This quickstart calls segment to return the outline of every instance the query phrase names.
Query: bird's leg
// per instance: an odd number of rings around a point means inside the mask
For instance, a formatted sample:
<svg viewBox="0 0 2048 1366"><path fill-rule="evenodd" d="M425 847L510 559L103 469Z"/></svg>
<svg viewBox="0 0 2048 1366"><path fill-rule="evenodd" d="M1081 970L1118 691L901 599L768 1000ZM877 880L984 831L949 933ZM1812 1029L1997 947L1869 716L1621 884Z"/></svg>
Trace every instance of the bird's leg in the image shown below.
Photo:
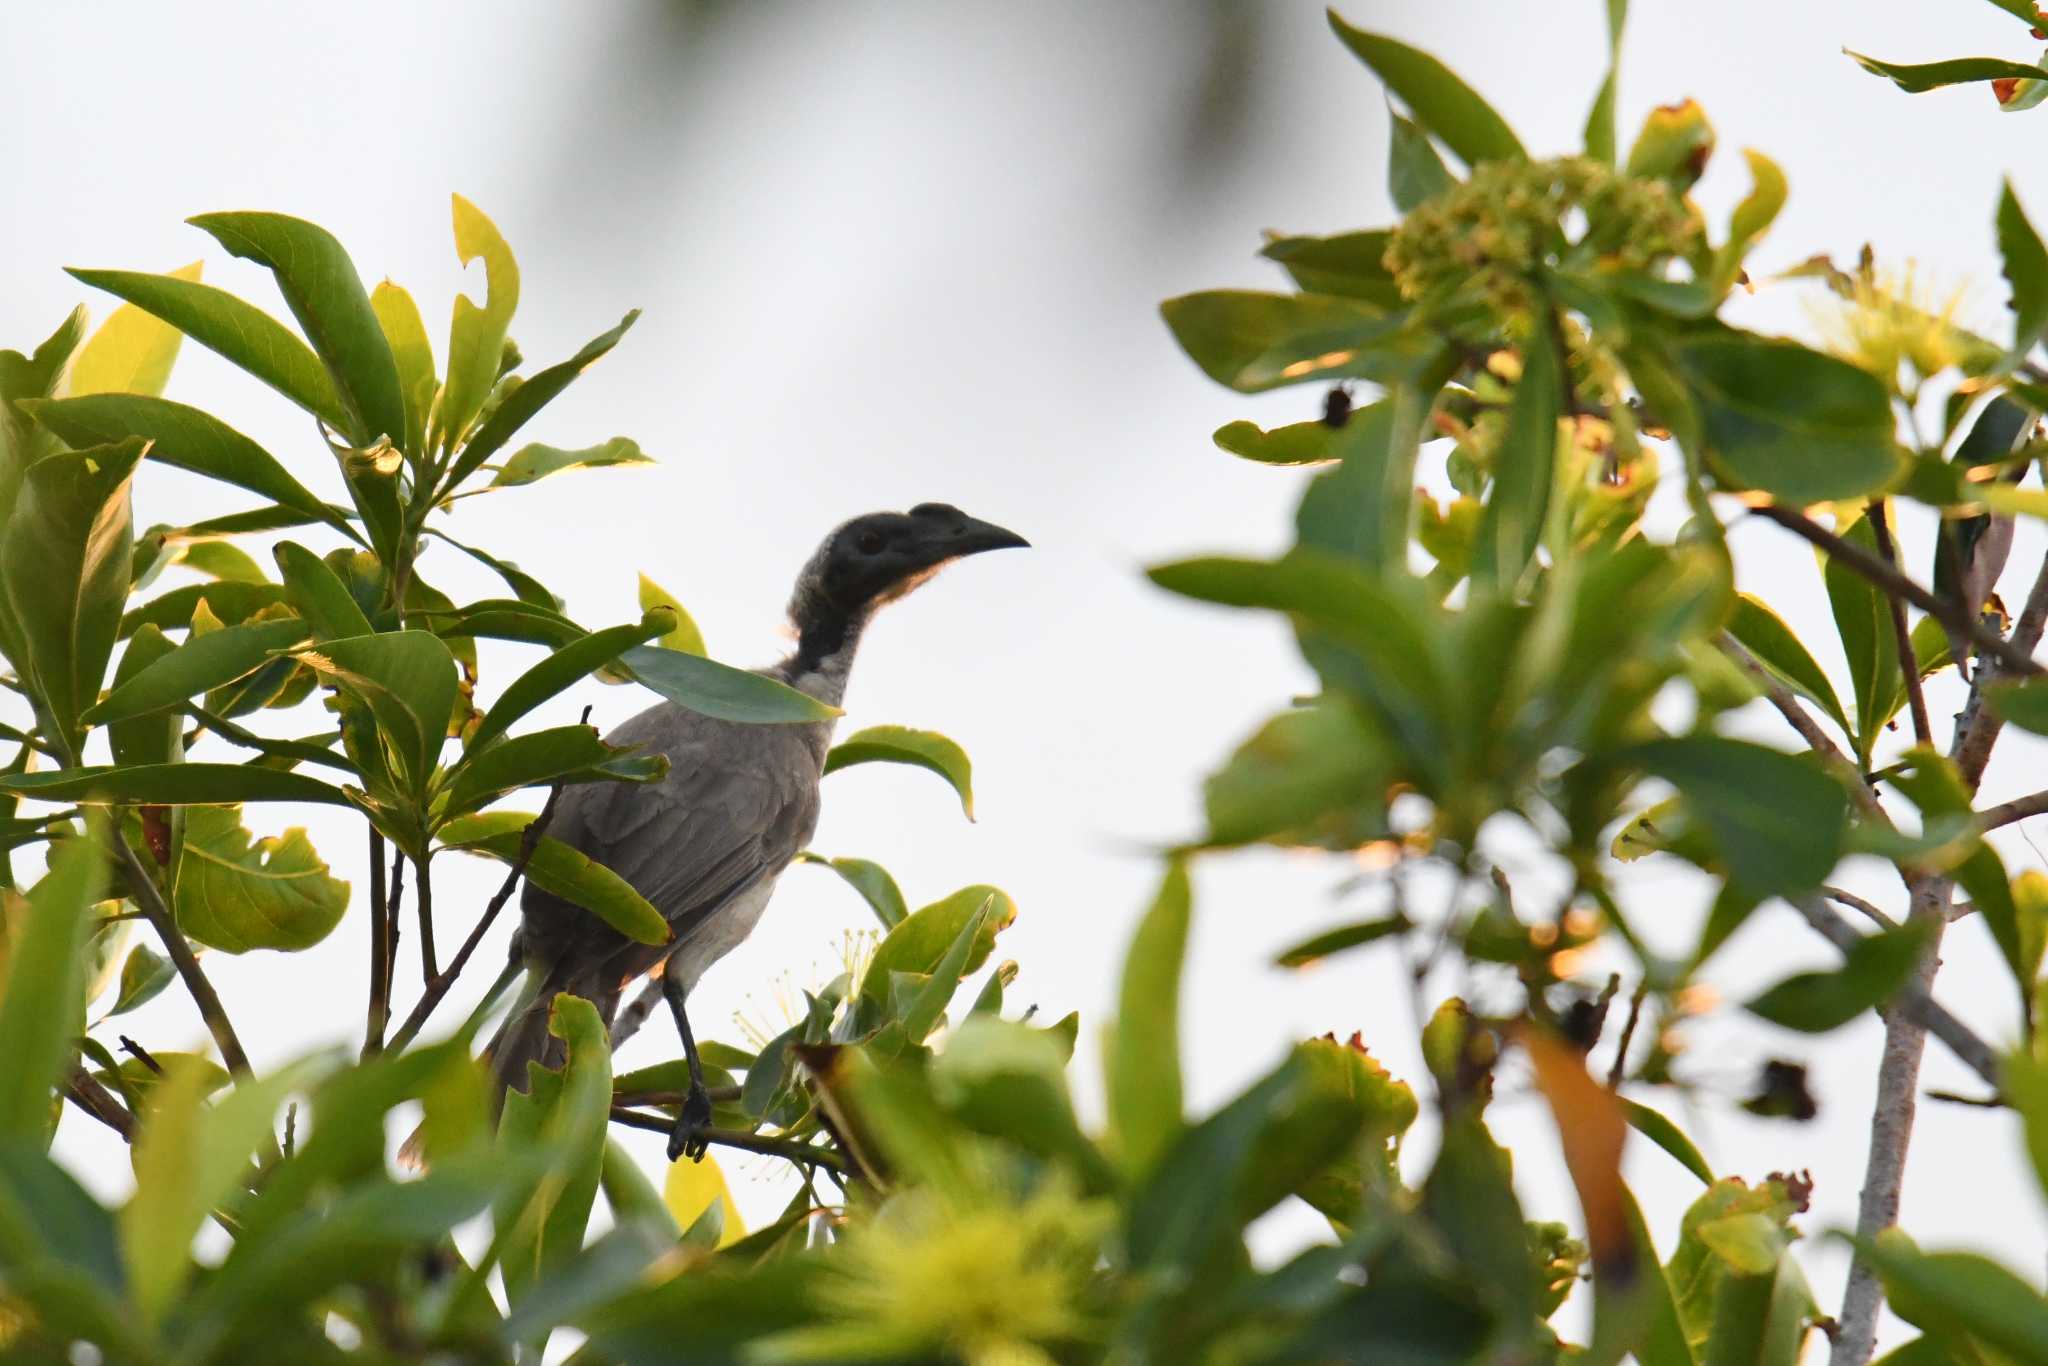
<svg viewBox="0 0 2048 1366"><path fill-rule="evenodd" d="M668 1157L671 1162L686 1154L693 1162L701 1161L708 1151L709 1142L706 1136L712 1117L712 1105L703 1077L701 1062L685 1008L685 989L681 974L671 962L662 973L662 992L669 1005L683 1045L689 1076L689 1083L668 1148Z"/></svg>

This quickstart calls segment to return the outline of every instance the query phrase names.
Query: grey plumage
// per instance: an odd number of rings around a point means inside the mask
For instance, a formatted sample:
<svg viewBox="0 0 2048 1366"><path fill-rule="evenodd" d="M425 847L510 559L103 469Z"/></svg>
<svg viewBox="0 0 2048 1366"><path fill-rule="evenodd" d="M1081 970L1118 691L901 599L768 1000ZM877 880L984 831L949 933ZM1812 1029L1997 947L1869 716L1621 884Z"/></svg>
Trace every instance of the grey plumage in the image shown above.
<svg viewBox="0 0 2048 1366"><path fill-rule="evenodd" d="M562 793L549 834L617 872L661 913L673 931L669 944L651 947L628 939L582 908L526 883L518 945L535 980L526 1000L489 1049L501 1083L523 1091L529 1062L559 1066L562 1044L547 1032L549 1007L560 991L588 998L610 1026L624 988L659 967L685 994L711 965L748 936L767 905L776 879L807 845L818 823L820 781L834 723L752 725L710 718L665 701L634 716L607 735L608 742L667 758L668 775L652 784L602 783L573 787ZM800 643L791 658L761 671L836 707L841 700L863 627L876 607L903 595L952 558L1024 543L1020 537L942 505L927 503L906 514L874 514L848 522L829 535L798 577L789 612Z"/></svg>

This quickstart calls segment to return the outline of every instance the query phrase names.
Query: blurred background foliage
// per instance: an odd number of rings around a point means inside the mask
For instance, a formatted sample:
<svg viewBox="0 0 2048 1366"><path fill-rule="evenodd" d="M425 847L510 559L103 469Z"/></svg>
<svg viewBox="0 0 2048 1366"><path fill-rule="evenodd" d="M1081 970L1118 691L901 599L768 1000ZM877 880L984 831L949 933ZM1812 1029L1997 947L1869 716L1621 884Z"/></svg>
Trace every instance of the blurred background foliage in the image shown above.
<svg viewBox="0 0 2048 1366"><path fill-rule="evenodd" d="M1321 417L1217 430L1219 449L1262 465L1313 466L1286 554L1164 563L1151 578L1179 596L1280 617L1317 682L1227 754L1124 955L1114 1020L1042 1022L1010 999L1021 968L996 953L1018 907L979 883L915 909L879 864L823 856L879 925L773 1033L709 1046L716 1144L788 1163L797 1189L778 1219L747 1231L716 1162L675 1164L657 1188L611 1133L673 1123L681 1060L617 1073L596 1011L569 995L554 1002L568 1061L495 1116L473 1046L495 991L444 1039L418 1039L523 873L641 938L665 929L632 889L496 803L519 791L657 775L583 725L530 728L538 706L595 676L758 725L816 718L817 703L711 660L681 603L643 578L640 620L587 630L539 574L448 532L461 499L648 457L624 436L572 448L522 439L545 405L626 337L635 315L533 370L511 338L519 265L487 216L454 200L456 253L486 268L437 349L412 298L389 280L371 291L333 235L282 214L205 214L193 224L271 274L294 323L184 272L74 271L126 303L93 333L78 313L38 346L0 354L0 641L27 724L7 730L5 908L0 1031L0 1342L19 1360L422 1360L801 1361L1794 1361L1823 1333L1840 1360L1867 1360L1877 1301L1853 1283L1840 1316L1815 1302L1798 1255L1810 1173L1716 1174L1660 1098L1686 1099L1667 1027L1715 1009L1700 971L1751 916L1793 909L1841 951L1837 967L1791 974L1735 1009L1785 1029L1824 1034L1881 1010L1894 1036L1929 1031L2025 1122L2036 1166L2048 1165L2048 1097L2036 1021L2048 907L2038 872L2013 877L1985 832L2027 813L1975 800L2001 725L2048 732L2035 646L2048 611L2047 572L2015 613L1994 596L2015 519L2043 514L2030 478L2048 379L2031 358L2048 324L2048 253L2009 188L1994 227L2012 297L2011 340L1974 333L1876 268L1815 258L1793 274L1840 303L1836 344L1820 350L1720 321L1787 192L1776 164L1749 151L1750 195L1715 223L1690 198L1715 142L1698 104L1662 106L1624 140L1609 84L1589 96L1583 154L1534 158L1491 105L1431 55L1332 16L1333 34L1400 102L1384 164L1400 223L1326 237L1271 235L1261 253L1295 288L1182 295L1163 307L1173 337L1209 378L1244 394L1313 385ZM1393 1077L1364 1038L1307 1038L1239 1093L1189 1113L1181 1031L1193 861L1258 844L1346 860L1369 910L1289 949L1284 968L1398 954L1428 1075ZM1919 1334L1898 1361L2048 1360L2048 1300L2013 1271L1879 1225L1835 1230ZM309 948L354 922L370 946L363 1047L254 1069L200 956ZM1825 668L1764 597L1737 594L1727 521L1754 513L1812 541L1847 672ZM160 397L184 338L210 348L304 411L319 442L280 458L211 413ZM2007 1027L1987 1043L1935 1001L1932 963L1958 888L2009 973ZM1572 1225L1528 1218L1488 1112L1503 1087L1543 1098L1579 1211ZM1684 861L1719 889L1695 944L1659 951L1614 883L1622 861ZM1191 107L1204 149L1243 115L1254 10L1206 6ZM509 864L505 885L441 969L428 895L447 850ZM974 809L966 752L934 731L874 726L843 737L830 768L885 761L928 771ZM132 1142L134 1194L103 1202L47 1151L66 1105ZM302 830L257 839L240 812L275 802L328 804L362 818L369 853L345 882ZM129 480L149 460L240 490L205 521L136 529ZM220 1057L151 1052L112 1022L174 984L193 999ZM1634 1142L1652 1143L1700 1184L1675 1228L1648 1227L1620 1169ZM1246 1229L1284 1201L1315 1210L1327 1236L1279 1264L1253 1258ZM445 542L499 579L503 594L459 604L420 577L425 542ZM1520 890L1490 841L1508 824L1567 872L1561 895ZM1776 1062L1758 1075L1753 1110L1798 1120L1813 1107L1799 1068ZM1894 871L1903 912L1844 894L1827 880L1853 855ZM1931 563L1902 563L1887 520L1909 502L1942 519ZM1726 734L1724 717L1763 700L1790 729L1774 746ZM1936 743L1923 678L1967 684L1952 741ZM1080 1043L1100 1044L1101 1105L1076 1105L1067 1070ZM1405 1177L1400 1146L1427 1107L1441 1140L1418 1179ZM713 61L729 7L667 11ZM422 985L396 1026L398 942L411 934ZM528 647L520 672L484 678L478 639ZM423 1172L390 1161L391 1137L418 1118ZM1661 485L1688 513L1669 535L1645 518ZM1592 1300L1569 1346L1551 1320L1575 1294ZM199 581L156 592L172 563Z"/></svg>

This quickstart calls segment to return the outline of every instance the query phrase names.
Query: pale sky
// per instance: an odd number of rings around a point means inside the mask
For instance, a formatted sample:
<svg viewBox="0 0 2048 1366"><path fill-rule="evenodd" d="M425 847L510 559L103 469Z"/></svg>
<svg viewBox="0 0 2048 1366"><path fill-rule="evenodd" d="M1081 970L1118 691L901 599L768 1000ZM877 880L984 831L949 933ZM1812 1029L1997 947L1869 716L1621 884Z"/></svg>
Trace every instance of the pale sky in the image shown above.
<svg viewBox="0 0 2048 1366"><path fill-rule="evenodd" d="M277 209L333 229L370 283L390 274L418 297L440 356L457 275L446 197L458 190L491 214L522 262L522 308L512 330L533 367L564 357L637 305L641 324L528 432L557 446L631 435L660 465L578 475L461 504L457 530L548 580L587 626L633 618L637 571L675 591L729 663L771 660L791 578L824 531L850 514L938 499L1015 528L1037 548L960 565L880 619L854 677L846 727L902 722L948 732L974 757L979 825L926 773L868 768L829 778L816 850L884 862L916 906L973 881L1009 889L1022 911L999 949L1024 967L1010 1001L1084 1018L1076 1089L1098 1111L1095 1047L1126 938L1158 875L1153 849L1197 829L1199 780L1243 734L1311 680L1279 623L1178 602L1146 585L1142 565L1195 552L1277 552L1304 476L1239 463L1208 440L1225 420L1306 417L1320 396L1299 390L1247 401L1210 384L1175 348L1155 313L1160 298L1205 287L1284 287L1255 255L1261 229L1331 232L1386 223L1384 98L1306 0L1265 4L1243 136L1201 176L1183 173L1200 47L1185 6L1156 3L746 6L705 46L653 6L39 7L9 16L10 80L0 87L16 209L0 222L12 282L1 345L32 345L86 294L61 265L164 270L204 256L208 278L282 312L266 278L181 221L210 209ZM1699 198L1717 232L1747 184L1737 148L1765 149L1790 175L1792 199L1751 264L1758 277L1822 250L1847 259L1866 240L1945 284L1970 284L1973 320L2004 335L1991 217L2002 173L2048 217L2039 123L1998 114L1982 88L1910 98L1852 66L1843 44L1899 60L2027 52L2016 24L1989 5L1638 2L1628 35L1619 123L1626 141L1653 102L1700 98L1722 138ZM1297 976L1265 966L1277 950L1348 916L1331 894L1352 870L1337 862L1248 853L1202 863L1183 1025L1192 1104L1206 1109L1264 1071L1300 1036L1358 1031L1399 1076L1422 1078L1406 984L1384 949ZM1819 1042L1731 1014L1690 1034L1698 1104L1637 1092L1687 1124L1718 1172L1812 1169L1818 1183L1802 1258L1824 1307L1836 1307L1845 1258L1819 1234L1853 1223L1880 1028L1869 1020ZM1543 155L1572 151L1603 62L1601 6L1357 0L1345 14L1446 56ZM2009 1114L1923 1104L1904 1216L1924 1245L1980 1247L2038 1279L2044 1211ZM360 1041L366 930L358 914L314 952L205 960L260 1068L323 1044ZM693 999L700 1035L733 1037L732 1011L837 972L841 933L873 921L832 874L792 869L757 937L713 971ZM182 356L169 395L211 409L338 496L308 421L196 346ZM1754 524L1736 532L1745 575L1838 668L1818 576L1803 545ZM1578 1218L1542 1106L1511 1075L1495 1115L1532 1217ZM1781 906L1760 912L1709 974L1732 999L1834 955ZM1994 1040L2013 1028L2012 992L1981 924L1954 930L1938 995ZM1809 1126L1753 1121L1731 1105L1767 1056L1810 1063L1823 1111ZM1695 933L1701 888L1652 860L1630 872L1637 921L1670 946ZM244 505L183 473L147 468L136 485L138 527ZM1698 1182L1642 1142L1627 1170L1665 1249ZM436 862L441 943L456 944L498 880L495 864ZM102 1193L128 1181L118 1142L71 1114L58 1153ZM362 876L361 824L329 810L257 816L307 827L341 876ZM202 1025L176 987L120 1027L158 1048L197 1046ZM1997 800L2042 786L2039 744L2007 740L1984 791ZM533 723L570 721L587 701L611 724L652 698L592 683L563 696ZM1783 286L1743 303L1739 320L1770 330L1807 329L1807 307ZM420 572L459 601L497 592L475 566L437 550ZM1256 1230L1265 1255L1296 1247L1320 1222L1294 1206ZM782 1191L737 1162L737 1198L751 1219L773 1216ZM1978 1084L1932 1043L1924 1084L1974 1092ZM507 646L485 652L485 697L533 657ZM622 1067L669 1055L658 1026L627 1049ZM1931 527L1908 520L1905 553L1924 575ZM1435 1146L1425 1120L1404 1155L1418 1180ZM2014 870L2040 862L2017 828L1999 839ZM1896 905L1896 887L1864 868L1842 878ZM1958 700L1948 684L1929 697L1943 733ZM409 926L401 1002L419 980ZM2031 534L2005 591L2022 597ZM659 1137L626 1135L653 1165ZM1753 733L1791 743L1764 715Z"/></svg>

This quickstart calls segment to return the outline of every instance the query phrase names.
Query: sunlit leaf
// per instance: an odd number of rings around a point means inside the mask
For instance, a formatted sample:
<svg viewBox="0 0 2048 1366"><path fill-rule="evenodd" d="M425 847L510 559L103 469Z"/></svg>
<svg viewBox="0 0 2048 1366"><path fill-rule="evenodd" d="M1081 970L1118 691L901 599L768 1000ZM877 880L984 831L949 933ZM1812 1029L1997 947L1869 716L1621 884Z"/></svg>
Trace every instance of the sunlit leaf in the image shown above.
<svg viewBox="0 0 2048 1366"><path fill-rule="evenodd" d="M162 392L177 357L183 333L135 305L125 303L114 311L80 348L72 367L67 391L74 396L110 392L156 395ZM171 273L168 278L196 282L201 278L203 262L194 262Z"/></svg>
<svg viewBox="0 0 2048 1366"><path fill-rule="evenodd" d="M499 468L488 487L496 488L527 485L554 474L575 469L652 464L652 459L641 452L637 443L625 437L616 437L595 446L571 451L536 443L523 447Z"/></svg>
<svg viewBox="0 0 2048 1366"><path fill-rule="evenodd" d="M303 828L291 827L281 835L256 838L243 826L240 806L205 806L188 810L172 873L172 905L177 923L191 939L234 955L258 948L295 952L321 942L338 924L349 903L350 885L333 877Z"/></svg>
<svg viewBox="0 0 2048 1366"><path fill-rule="evenodd" d="M954 789L970 822L974 818L970 760L963 749L955 742L935 732L899 726L867 727L835 745L828 753L822 771L827 774L862 763L883 762L922 767L940 776Z"/></svg>
<svg viewBox="0 0 2048 1366"><path fill-rule="evenodd" d="M638 602L643 614L662 607L676 614L676 625L656 643L665 649L702 656L708 654L702 634L694 620L675 597L642 572L638 579Z"/></svg>
<svg viewBox="0 0 2048 1366"><path fill-rule="evenodd" d="M669 938L669 927L659 912L618 875L560 840L545 836L539 840L527 865L527 879L543 890L586 909L628 937L642 943L661 944ZM510 865L520 858L527 828L537 818L531 813L497 810L452 820L440 828L436 837L448 847L491 857Z"/></svg>
<svg viewBox="0 0 2048 1366"><path fill-rule="evenodd" d="M498 379L507 330L519 299L520 277L514 256L491 220L460 194L451 196L457 258L466 266L482 258L486 272L486 297L482 307L465 295L457 295L451 321L447 377L436 418L442 449L452 449L461 441Z"/></svg>

